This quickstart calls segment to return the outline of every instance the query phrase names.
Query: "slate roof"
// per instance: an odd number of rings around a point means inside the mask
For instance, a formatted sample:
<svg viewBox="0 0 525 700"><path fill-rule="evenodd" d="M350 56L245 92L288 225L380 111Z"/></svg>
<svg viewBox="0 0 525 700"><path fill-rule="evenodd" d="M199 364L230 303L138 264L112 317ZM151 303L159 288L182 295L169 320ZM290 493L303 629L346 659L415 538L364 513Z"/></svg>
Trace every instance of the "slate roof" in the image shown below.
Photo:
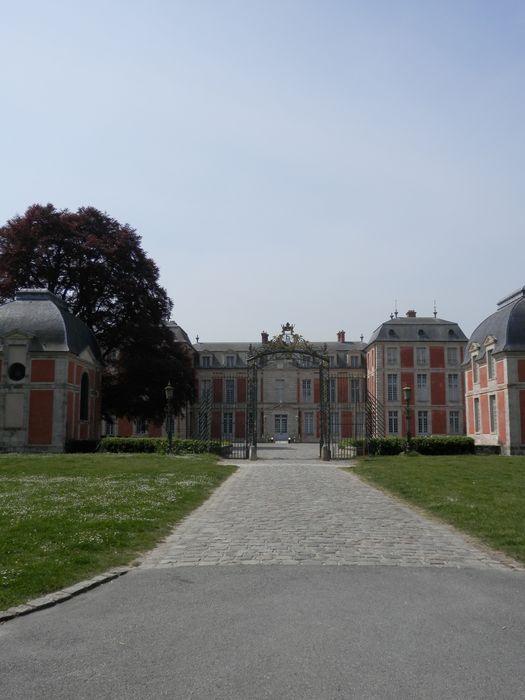
<svg viewBox="0 0 525 700"><path fill-rule="evenodd" d="M213 353L217 352L222 353L234 353L239 352L248 353L251 346L253 352L261 349L265 346L260 342L255 343L243 342L200 342L193 345L194 349L199 353ZM325 345L328 353L333 352L362 352L365 347L365 343L351 341L342 343L338 342L321 342L311 342L315 350L323 352Z"/></svg>
<svg viewBox="0 0 525 700"><path fill-rule="evenodd" d="M0 306L0 338L17 331L32 337L29 345L30 351L64 351L80 355L86 348L90 349L95 357L100 360L100 351L94 336L92 332L86 324L69 312L66 304L52 293L45 289L23 289L16 293L15 300Z"/></svg>
<svg viewBox="0 0 525 700"><path fill-rule="evenodd" d="M378 341L387 342L466 342L467 338L457 323L432 317L398 317L385 322L374 331L369 341L368 345Z"/></svg>
<svg viewBox="0 0 525 700"><path fill-rule="evenodd" d="M522 288L503 298L498 304L499 309L479 324L470 337L469 344L474 343L479 344L478 360L485 356L485 340L490 336L495 337L494 353L506 351L525 351L525 287Z"/></svg>

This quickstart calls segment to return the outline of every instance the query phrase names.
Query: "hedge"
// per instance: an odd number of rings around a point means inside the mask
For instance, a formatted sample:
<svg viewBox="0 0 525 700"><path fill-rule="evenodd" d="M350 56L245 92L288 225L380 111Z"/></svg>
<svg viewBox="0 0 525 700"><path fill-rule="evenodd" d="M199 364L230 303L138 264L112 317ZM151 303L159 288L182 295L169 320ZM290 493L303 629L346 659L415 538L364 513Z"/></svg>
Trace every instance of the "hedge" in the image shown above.
<svg viewBox="0 0 525 700"><path fill-rule="evenodd" d="M441 455L464 454L473 454L475 451L474 439L464 436L422 436L411 438L410 443L411 450L424 455ZM390 437L388 438L372 438L369 440L368 449L370 455L397 455L406 450L406 439L399 437Z"/></svg>
<svg viewBox="0 0 525 700"><path fill-rule="evenodd" d="M124 437L106 437L101 440L99 450L104 452L121 453L157 453L166 454L168 449L168 442L166 438L146 438ZM212 452L216 454L221 454L224 446L218 441L206 441L194 439L177 439L172 440L172 454L194 454Z"/></svg>

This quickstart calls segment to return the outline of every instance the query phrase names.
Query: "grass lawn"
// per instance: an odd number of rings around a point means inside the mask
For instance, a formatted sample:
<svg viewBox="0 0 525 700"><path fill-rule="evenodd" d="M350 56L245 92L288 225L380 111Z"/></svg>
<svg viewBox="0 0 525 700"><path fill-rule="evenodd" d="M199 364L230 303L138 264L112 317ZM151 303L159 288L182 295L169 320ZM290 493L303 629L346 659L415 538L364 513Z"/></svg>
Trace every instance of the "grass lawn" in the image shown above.
<svg viewBox="0 0 525 700"><path fill-rule="evenodd" d="M387 490L428 511L458 528L477 537L493 548L504 552L525 564L525 457L451 456L402 456L392 457L375 457L361 460L353 471L364 479Z"/></svg>
<svg viewBox="0 0 525 700"><path fill-rule="evenodd" d="M213 489L234 471L235 467L218 465L216 457L208 455L185 456L97 454L65 455L0 455L0 610L49 592L54 591L115 566L128 564L139 554L151 548L184 516L204 501Z"/></svg>

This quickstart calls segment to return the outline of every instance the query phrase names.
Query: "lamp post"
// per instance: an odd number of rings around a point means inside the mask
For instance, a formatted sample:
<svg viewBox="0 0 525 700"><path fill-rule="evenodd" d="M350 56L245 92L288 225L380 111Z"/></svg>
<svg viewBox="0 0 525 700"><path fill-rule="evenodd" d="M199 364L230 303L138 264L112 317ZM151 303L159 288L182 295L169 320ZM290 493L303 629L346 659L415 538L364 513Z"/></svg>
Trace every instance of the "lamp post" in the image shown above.
<svg viewBox="0 0 525 700"><path fill-rule="evenodd" d="M411 391L411 387L407 385L408 386L403 387L403 392L405 403L406 432L406 453L410 452L410 442L411 438L410 425L410 405Z"/></svg>
<svg viewBox="0 0 525 700"><path fill-rule="evenodd" d="M168 454L170 454L172 449L173 425L173 409L172 404L174 392L174 389L170 381L169 381L164 390L165 394L166 404L166 428L168 440Z"/></svg>

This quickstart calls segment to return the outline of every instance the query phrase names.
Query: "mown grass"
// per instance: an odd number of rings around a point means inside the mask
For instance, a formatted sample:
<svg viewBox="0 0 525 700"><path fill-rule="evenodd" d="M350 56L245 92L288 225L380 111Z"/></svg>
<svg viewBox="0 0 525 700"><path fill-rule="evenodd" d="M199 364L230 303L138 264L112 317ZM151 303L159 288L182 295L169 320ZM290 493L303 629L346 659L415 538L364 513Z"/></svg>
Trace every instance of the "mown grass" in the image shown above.
<svg viewBox="0 0 525 700"><path fill-rule="evenodd" d="M209 455L188 456L96 454L92 455L73 454L69 455L0 455L0 610L48 592L54 591L112 567L128 564L141 553L153 547L179 520L205 500L212 490L234 471L235 467L218 465L217 458Z"/></svg>
<svg viewBox="0 0 525 700"><path fill-rule="evenodd" d="M518 457L456 456L409 456L401 455L394 457L377 457L361 460L354 471L364 479L383 488L424 509L462 530L477 537L493 548L502 551L525 564L525 458Z"/></svg>

